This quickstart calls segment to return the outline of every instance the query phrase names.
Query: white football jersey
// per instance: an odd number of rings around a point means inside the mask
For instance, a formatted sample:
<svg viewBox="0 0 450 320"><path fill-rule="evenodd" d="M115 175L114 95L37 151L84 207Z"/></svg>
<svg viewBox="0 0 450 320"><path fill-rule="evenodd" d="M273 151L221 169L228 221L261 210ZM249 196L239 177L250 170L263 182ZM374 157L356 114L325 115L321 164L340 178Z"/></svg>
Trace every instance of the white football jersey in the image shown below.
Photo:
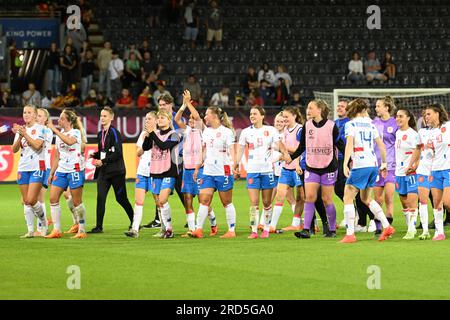
<svg viewBox="0 0 450 320"><path fill-rule="evenodd" d="M244 129L241 133L239 140L239 145L244 146L248 146L248 158L246 171L249 173L273 173L273 167L272 163L273 155L273 151L274 147L281 139L280 135L274 127L264 125L258 129L253 126Z"/></svg>
<svg viewBox="0 0 450 320"><path fill-rule="evenodd" d="M144 151L144 152L140 157L137 173L139 175L147 177L150 177L150 172L151 152L151 148L150 150ZM145 140L145 132L142 132L140 135L136 144L138 147L142 148L144 140Z"/></svg>
<svg viewBox="0 0 450 320"><path fill-rule="evenodd" d="M50 169L51 167L51 160L52 144L54 135L52 130L46 127L44 127L45 136L45 140L44 145L45 143L45 157L46 169Z"/></svg>
<svg viewBox="0 0 450 320"><path fill-rule="evenodd" d="M231 149L235 141L235 136L232 130L221 125L219 128L215 129L209 127L204 130L203 135L203 142L206 152L204 163L204 175L217 176L224 176L231 175L233 166L231 155Z"/></svg>
<svg viewBox="0 0 450 320"><path fill-rule="evenodd" d="M69 173L73 172L82 171L80 158L81 156L81 135L80 130L76 129L71 129L70 131L66 132L61 131L63 135L77 138L76 139L76 143L70 146L65 143L57 136L55 143L60 155L60 159L58 165L57 171L63 173Z"/></svg>
<svg viewBox="0 0 450 320"><path fill-rule="evenodd" d="M430 135L430 139L434 148L434 155L432 165L432 171L437 171L446 170L450 169L450 122L447 122L439 128L435 128L431 130Z"/></svg>
<svg viewBox="0 0 450 320"><path fill-rule="evenodd" d="M421 153L419 165L416 171L417 174L428 176L431 174L431 170L432 166L434 149L433 145L433 141L432 141L430 136L433 130L429 128L422 128L418 131L419 135L420 143L422 148Z"/></svg>
<svg viewBox="0 0 450 320"><path fill-rule="evenodd" d="M21 172L34 171L41 170L41 171L45 170L45 134L44 127L36 123L30 127L26 127L26 131L29 136L34 140L40 140L44 141L44 144L40 150L36 151L28 145L28 143L24 137L22 137L21 142L21 155L18 166L18 171ZM15 136L14 142L21 138L18 132Z"/></svg>
<svg viewBox="0 0 450 320"><path fill-rule="evenodd" d="M410 163L414 152L417 147L420 146L420 140L418 132L411 128L406 129L408 130L403 131L399 129L396 133L396 141L395 145L396 153L396 163L395 176L406 176L406 170Z"/></svg>
<svg viewBox="0 0 450 320"><path fill-rule="evenodd" d="M372 121L369 117L358 117L351 120L345 124L345 138L352 136L354 139L354 145L351 157L353 161L353 169L372 167L376 167L379 166L375 152L375 139L379 138L379 133Z"/></svg>
<svg viewBox="0 0 450 320"><path fill-rule="evenodd" d="M272 154L272 158L271 161L274 161L273 164L273 171L275 176L278 177L282 174L281 173L283 162L281 161L276 161L274 160L278 160L280 158L281 154L279 151L274 150Z"/></svg>

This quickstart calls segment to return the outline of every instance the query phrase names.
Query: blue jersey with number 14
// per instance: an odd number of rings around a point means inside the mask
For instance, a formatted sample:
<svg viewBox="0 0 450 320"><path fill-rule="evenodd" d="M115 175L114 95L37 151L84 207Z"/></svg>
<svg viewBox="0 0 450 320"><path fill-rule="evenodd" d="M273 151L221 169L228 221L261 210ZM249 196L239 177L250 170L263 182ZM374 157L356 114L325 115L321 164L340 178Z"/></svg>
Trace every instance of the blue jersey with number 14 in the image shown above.
<svg viewBox="0 0 450 320"><path fill-rule="evenodd" d="M361 168L374 167L378 166L376 155L374 149L375 143L375 139L379 138L379 134L377 128L372 124L372 120L368 117L357 117L346 123L345 128L345 138L353 137L354 145L351 157L353 161L353 169Z"/></svg>

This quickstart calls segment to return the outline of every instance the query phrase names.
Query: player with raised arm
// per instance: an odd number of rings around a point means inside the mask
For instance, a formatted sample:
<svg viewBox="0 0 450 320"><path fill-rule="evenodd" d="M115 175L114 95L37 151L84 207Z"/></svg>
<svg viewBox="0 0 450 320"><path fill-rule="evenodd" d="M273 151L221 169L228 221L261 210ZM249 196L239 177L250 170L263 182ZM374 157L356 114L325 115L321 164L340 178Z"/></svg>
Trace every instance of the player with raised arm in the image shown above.
<svg viewBox="0 0 450 320"><path fill-rule="evenodd" d="M200 190L199 199L200 205L198 211L196 223L196 229L191 235L196 238L203 238L203 227L215 191L218 191L220 199L225 209L226 217L229 229L221 238L232 238L236 237L235 229L236 223L236 211L232 201L232 194L234 182L233 169L235 161L235 135L230 121L227 114L221 108L215 107L209 107L206 112L204 119L207 126L202 135L203 141L202 155L203 162L197 165L193 176L195 181L198 177L200 168L203 166L203 174L200 180Z"/></svg>
<svg viewBox="0 0 450 320"><path fill-rule="evenodd" d="M62 111L58 122L61 130L60 132L50 121L48 127L53 131L56 136L55 144L56 148L49 180L49 185L51 182L50 198L51 212L53 223L53 230L46 238L62 238L61 225L61 208L59 202L62 193L70 186L70 192L72 197L79 226L77 234L71 238L83 239L87 237L85 229L86 210L82 201L83 189L85 178L84 171L82 167L81 158L82 153L81 148L83 140L81 123L74 111L66 109Z"/></svg>
<svg viewBox="0 0 450 320"><path fill-rule="evenodd" d="M19 186L24 207L24 213L28 231L22 238L34 238L34 228L35 218L37 217L41 226L41 233L46 235L47 229L47 222L42 204L38 200L43 185L45 184L43 180L45 176L45 134L44 127L36 122L38 114L36 107L32 105L26 105L23 109L23 118L25 125L14 124L12 130L15 135L13 146L13 152L16 153L20 151L20 158L18 166L18 178L17 182Z"/></svg>
<svg viewBox="0 0 450 320"><path fill-rule="evenodd" d="M416 226L418 207L418 189L416 171L420 157L420 140L419 135L416 130L416 122L413 114L407 109L403 108L399 108L396 115L396 121L399 128L396 133L396 141L395 145L396 151L396 168L395 172L396 178L396 190L400 197L401 203L403 208L403 212L406 218L408 230L403 239L408 240L414 239L416 232Z"/></svg>
<svg viewBox="0 0 450 320"><path fill-rule="evenodd" d="M195 181L193 175L197 165L203 162L202 155L202 133L205 127L200 115L193 105L191 99L191 93L186 89L183 94L183 104L175 116L175 121L181 130L184 130L183 137L183 162L184 168L183 173L182 192L184 197L184 201L186 216L188 227L188 232L181 237L189 237L195 229L195 216L193 204L193 198L199 195L199 186L198 181L202 178L203 168L200 168L198 176ZM210 237L217 235L218 229L215 214L210 206L208 215L211 225ZM182 117L183 112L188 107L190 114L187 126Z"/></svg>
<svg viewBox="0 0 450 320"><path fill-rule="evenodd" d="M347 227L346 236L339 242L344 243L353 243L357 241L354 232L356 214L355 210L354 201L357 194L359 191L361 199L369 208L376 218L381 222L384 229L378 241L387 240L391 235L395 233L395 229L391 226L377 201L373 200L370 195L380 171L383 176L387 168L386 159L386 150L378 131L372 122L367 112L369 108L368 104L362 99L356 99L349 103L346 109L350 120L345 126L346 145L344 154L343 171L345 176L348 177L344 192L344 215ZM378 168L378 163L374 148L374 142L377 144L382 162L380 168ZM351 157L353 165L350 171L348 164Z"/></svg>
<svg viewBox="0 0 450 320"><path fill-rule="evenodd" d="M239 173L239 164L244 153L246 145L248 149L247 176L247 187L251 205L249 215L252 232L248 239L258 239L259 212L260 194L262 197L262 201L264 208L264 228L260 238L268 238L269 234L272 209L272 195L273 189L276 185L272 162L274 148L281 150L281 136L274 127L263 124L265 113L265 109L259 106L255 106L250 109L250 121L252 125L244 129L241 133L239 140L237 158L234 170Z"/></svg>

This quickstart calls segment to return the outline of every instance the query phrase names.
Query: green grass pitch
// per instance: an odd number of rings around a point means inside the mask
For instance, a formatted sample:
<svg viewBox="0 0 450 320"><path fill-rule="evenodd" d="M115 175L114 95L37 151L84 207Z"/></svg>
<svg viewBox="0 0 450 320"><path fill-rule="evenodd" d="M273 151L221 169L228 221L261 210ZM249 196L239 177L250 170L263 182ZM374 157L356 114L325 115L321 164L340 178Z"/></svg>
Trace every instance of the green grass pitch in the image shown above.
<svg viewBox="0 0 450 320"><path fill-rule="evenodd" d="M174 196L171 201L176 239L157 239L152 236L157 230L142 229L139 239L126 238L123 234L128 225L126 215L114 200L113 191L109 195L105 219L104 234L92 235L83 240L74 240L66 236L62 239L18 239L26 230L18 187L14 185L0 185L0 299L233 299L449 299L450 241L435 243L431 241L406 241L401 239L406 230L397 195L394 225L398 231L393 238L383 243L376 241L371 233L357 234L358 242L350 246L338 243L344 233L343 229L338 230L338 239L324 239L320 234L309 240L296 239L292 233L270 235L270 239L249 240L248 199L244 181L235 184L234 201L237 211L237 239L206 238L202 239L186 239L179 236L184 232L185 216L178 199ZM95 225L96 184L86 184L83 198L88 211L87 222L89 230ZM69 290L66 284L69 276L66 269L72 265L80 266L80 290ZM213 204L217 217L220 235L227 231L224 211L216 196ZM368 290L367 282L371 283L370 266L378 266L380 273L380 289ZM147 223L153 218L154 205L149 194L143 222ZM63 216L62 221L64 231L70 227L71 221L68 209L62 199ZM280 228L289 225L292 217L286 205L279 223ZM134 184L128 183L128 198L134 203ZM342 204L336 200L339 222L342 218Z"/></svg>

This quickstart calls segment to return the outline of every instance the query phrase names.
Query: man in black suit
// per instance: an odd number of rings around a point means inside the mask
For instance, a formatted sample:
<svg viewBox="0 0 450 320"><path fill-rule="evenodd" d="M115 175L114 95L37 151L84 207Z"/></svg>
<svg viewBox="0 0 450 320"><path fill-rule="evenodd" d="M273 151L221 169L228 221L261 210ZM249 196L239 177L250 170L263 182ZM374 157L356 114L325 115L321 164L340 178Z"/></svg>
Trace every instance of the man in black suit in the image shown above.
<svg viewBox="0 0 450 320"><path fill-rule="evenodd" d="M132 206L128 200L125 180L126 172L122 149L122 141L120 133L111 124L114 118L114 111L109 107L104 107L99 118L103 129L98 134L98 151L92 155L93 163L96 167L94 179L97 179L97 196L96 227L91 230L90 233L103 233L103 220L105 212L105 205L108 193L111 186L113 187L115 193L116 201L123 207L127 214L130 221L130 225L132 224L134 211Z"/></svg>

